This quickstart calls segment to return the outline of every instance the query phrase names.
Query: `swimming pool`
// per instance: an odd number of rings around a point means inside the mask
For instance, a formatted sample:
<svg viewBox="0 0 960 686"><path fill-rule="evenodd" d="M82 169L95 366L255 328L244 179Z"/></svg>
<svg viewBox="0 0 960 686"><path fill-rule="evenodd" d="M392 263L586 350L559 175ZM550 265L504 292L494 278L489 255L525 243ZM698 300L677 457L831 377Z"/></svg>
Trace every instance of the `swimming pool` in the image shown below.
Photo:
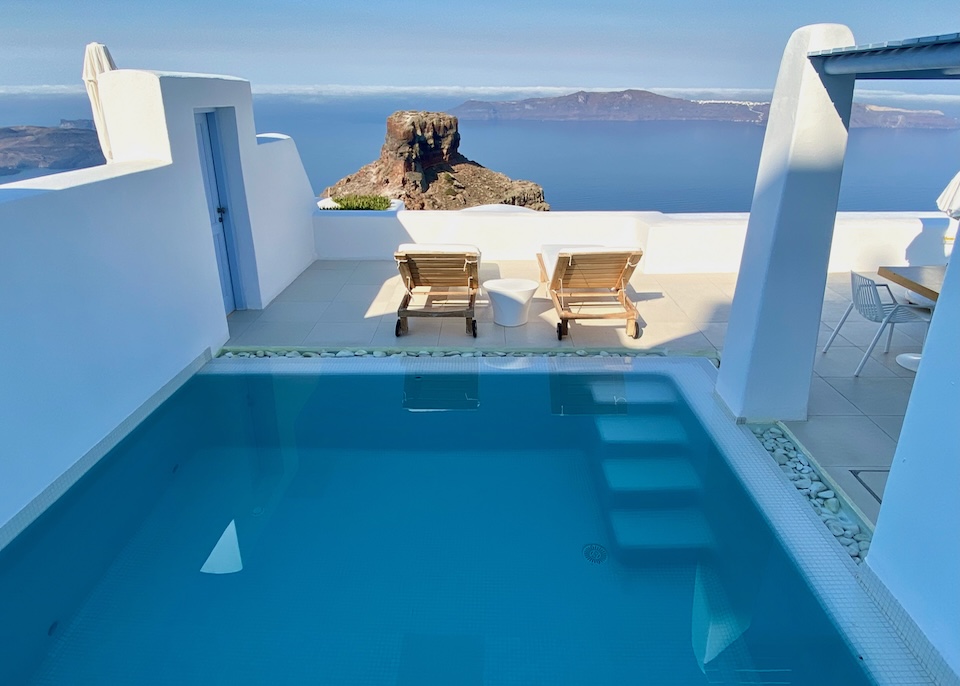
<svg viewBox="0 0 960 686"><path fill-rule="evenodd" d="M745 428L734 426L704 391L714 371L706 361L566 360L486 358L448 360L215 361L178 391L0 555L0 594L2 683L62 684L283 683L379 684L561 684L876 683L862 669L909 658L878 614L872 615L842 548L805 568L803 549L822 528ZM838 602L862 613L856 622L837 617Z"/></svg>

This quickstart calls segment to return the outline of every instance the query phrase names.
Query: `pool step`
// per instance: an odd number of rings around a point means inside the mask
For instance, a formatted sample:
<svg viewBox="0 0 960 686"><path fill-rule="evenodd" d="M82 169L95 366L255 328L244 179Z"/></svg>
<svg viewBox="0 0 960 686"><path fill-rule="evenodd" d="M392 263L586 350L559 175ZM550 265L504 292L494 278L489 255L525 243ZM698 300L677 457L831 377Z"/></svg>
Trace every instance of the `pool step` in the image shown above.
<svg viewBox="0 0 960 686"><path fill-rule="evenodd" d="M607 415L627 414L629 408L640 406L647 408L665 408L677 403L679 398L676 390L670 383L657 379L627 379L614 375L593 375L586 377L575 375L560 375L551 379L551 400L552 410L555 414L570 415Z"/></svg>
<svg viewBox="0 0 960 686"><path fill-rule="evenodd" d="M681 456L671 457L646 457L611 459L604 459L601 465L608 489L617 494L633 494L700 491L702 486L698 475L689 460Z"/></svg>
<svg viewBox="0 0 960 686"><path fill-rule="evenodd" d="M701 511L694 508L674 509L622 510L610 511L610 524L614 539L621 552L628 555L649 553L659 551L693 552L714 547L715 541L709 525Z"/></svg>
<svg viewBox="0 0 960 686"><path fill-rule="evenodd" d="M630 415L596 416L595 423L601 440L607 444L662 445L681 445L687 443L689 438L685 427L675 418L669 415L636 416Z"/></svg>
<svg viewBox="0 0 960 686"><path fill-rule="evenodd" d="M674 405L678 400L677 392L669 383L657 381L643 380L625 380L612 378L592 381L589 386L591 398L594 403L600 405Z"/></svg>

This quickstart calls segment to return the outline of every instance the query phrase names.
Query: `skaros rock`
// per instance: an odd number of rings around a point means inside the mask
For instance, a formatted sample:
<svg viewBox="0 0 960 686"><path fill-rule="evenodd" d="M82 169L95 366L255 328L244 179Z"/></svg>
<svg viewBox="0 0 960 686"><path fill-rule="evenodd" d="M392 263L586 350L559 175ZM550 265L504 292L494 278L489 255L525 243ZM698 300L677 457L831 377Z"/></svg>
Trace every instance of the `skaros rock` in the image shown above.
<svg viewBox="0 0 960 686"><path fill-rule="evenodd" d="M386 123L386 136L379 159L326 189L322 195L329 197L351 194L382 195L402 200L407 209L457 209L488 204L507 204L539 210L549 210L542 187L530 181L514 180L468 159L459 152L460 137L457 117L443 113L416 111L398 111L389 116Z"/></svg>

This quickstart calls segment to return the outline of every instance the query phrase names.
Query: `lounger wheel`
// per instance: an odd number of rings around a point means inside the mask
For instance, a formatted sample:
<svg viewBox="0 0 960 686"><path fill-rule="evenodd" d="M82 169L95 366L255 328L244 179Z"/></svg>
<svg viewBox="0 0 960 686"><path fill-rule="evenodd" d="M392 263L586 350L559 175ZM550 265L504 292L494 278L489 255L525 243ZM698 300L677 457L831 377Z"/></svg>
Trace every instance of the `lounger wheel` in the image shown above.
<svg viewBox="0 0 960 686"><path fill-rule="evenodd" d="M557 336L558 340L562 340L564 335L567 331L566 327L565 327L563 322L557 323Z"/></svg>
<svg viewBox="0 0 960 686"><path fill-rule="evenodd" d="M473 338L477 338L477 331L478 329L476 320L472 320L471 329Z"/></svg>
<svg viewBox="0 0 960 686"><path fill-rule="evenodd" d="M631 338L635 339L639 339L641 335L641 329L637 320L631 320L628 326L628 334Z"/></svg>
<svg viewBox="0 0 960 686"><path fill-rule="evenodd" d="M396 337L400 337L402 332L402 320L398 318L395 327L395 335Z"/></svg>

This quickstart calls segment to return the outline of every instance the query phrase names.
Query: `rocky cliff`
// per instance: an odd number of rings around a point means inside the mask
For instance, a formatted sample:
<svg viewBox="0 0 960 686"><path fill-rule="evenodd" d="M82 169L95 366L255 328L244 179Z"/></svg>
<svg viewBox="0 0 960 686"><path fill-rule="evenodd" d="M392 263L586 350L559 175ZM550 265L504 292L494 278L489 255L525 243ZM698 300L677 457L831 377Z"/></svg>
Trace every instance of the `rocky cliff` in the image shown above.
<svg viewBox="0 0 960 686"><path fill-rule="evenodd" d="M105 160L101 151L96 131L82 128L60 127L16 126L0 128L0 175L14 174L24 169L45 168L60 170L69 170L105 164Z"/></svg>
<svg viewBox="0 0 960 686"><path fill-rule="evenodd" d="M722 121L751 123L765 125L769 114L769 102L699 101L664 96L640 89L613 92L577 92L566 96L495 102L470 100L452 109L451 113L464 120L619 121ZM952 129L960 128L960 122L938 110L913 110L854 103L851 118L851 128L907 128Z"/></svg>
<svg viewBox="0 0 960 686"><path fill-rule="evenodd" d="M457 118L448 114L411 111L399 111L389 116L386 123L386 136L379 159L324 190L324 197L352 194L374 194L402 200L408 209L457 209L486 204L504 204L521 206L539 210L549 210L549 205L545 201L542 187L530 181L518 181L484 167L459 153L460 137Z"/></svg>

